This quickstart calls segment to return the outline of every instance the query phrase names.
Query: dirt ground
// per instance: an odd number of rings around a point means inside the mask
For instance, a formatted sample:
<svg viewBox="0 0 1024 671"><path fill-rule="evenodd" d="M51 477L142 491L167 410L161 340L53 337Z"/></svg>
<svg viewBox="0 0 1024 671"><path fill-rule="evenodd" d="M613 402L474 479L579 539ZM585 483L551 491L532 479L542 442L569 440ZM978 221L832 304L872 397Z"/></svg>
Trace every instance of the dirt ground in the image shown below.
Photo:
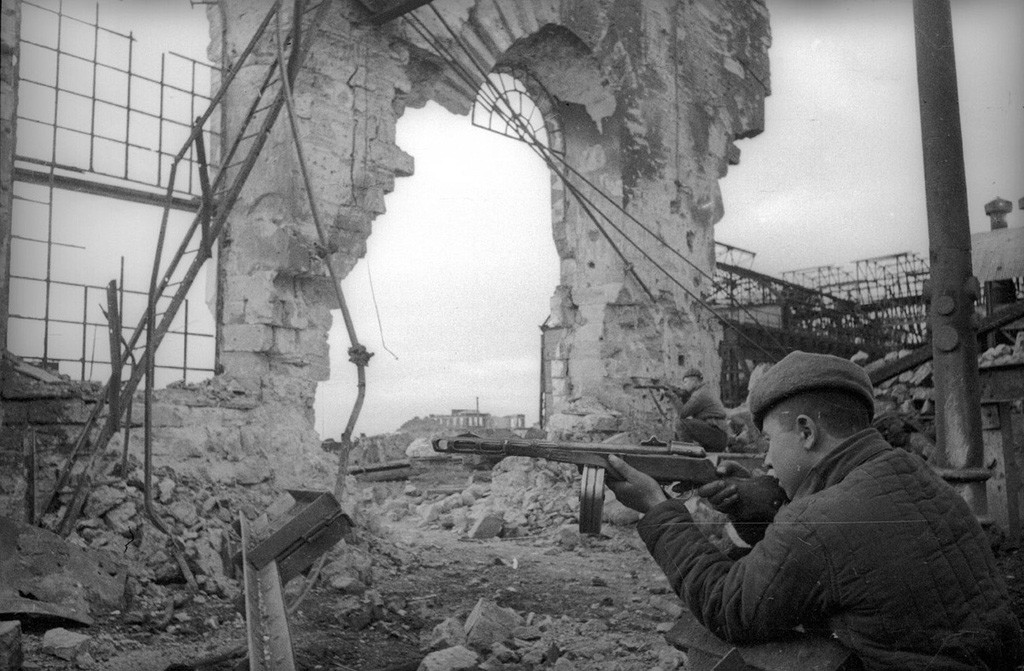
<svg viewBox="0 0 1024 671"><path fill-rule="evenodd" d="M563 670L639 671L685 669L682 655L665 644L663 635L682 608L632 528L606 525L603 537L570 537L569 543L554 530L512 539L468 540L449 530L422 527L415 517L408 517L363 535L362 544L374 558L369 581L380 597L372 618L343 615L353 598L322 582L311 591L290 621L298 668L373 671L415 670L422 657L421 638L447 617L465 618L481 598L515 609L537 633L519 652L525 656L531 649L541 665ZM245 626L230 600L210 597L189 599L183 585L170 585L169 590L176 604L169 626L155 627L152 622L115 614L77 631L92 636L89 658L67 663L41 652L42 635L54 622L24 624L25 668L41 670L86 668L116 671L181 671L203 658L245 647ZM999 551L999 562L1014 597L1018 616L1024 621L1024 551ZM201 667L218 670L233 669L232 661Z"/></svg>
<svg viewBox="0 0 1024 671"><path fill-rule="evenodd" d="M663 641L662 633L680 606L633 530L609 527L605 538L584 537L575 549L563 549L550 534L509 540L463 541L449 531L418 528L414 522L405 520L389 525L378 548L384 560L373 568L374 584L386 603L384 617L358 630L338 617L339 591L322 584L311 592L290 622L297 662L302 669L415 669L421 657L420 632L451 616L466 617L481 597L516 610L531 623L539 625L545 650L552 644L574 665L563 668L647 670L659 665L659 658L680 660ZM244 624L229 601L211 598L177 608L174 623L165 631L153 632L144 624L126 625L118 614L79 631L94 637L91 655L98 670L162 671L175 663L187 665L202 657L244 645ZM42 632L51 625L25 631L26 669L78 668L74 663L60 661L40 651ZM206 668L231 669L229 663Z"/></svg>

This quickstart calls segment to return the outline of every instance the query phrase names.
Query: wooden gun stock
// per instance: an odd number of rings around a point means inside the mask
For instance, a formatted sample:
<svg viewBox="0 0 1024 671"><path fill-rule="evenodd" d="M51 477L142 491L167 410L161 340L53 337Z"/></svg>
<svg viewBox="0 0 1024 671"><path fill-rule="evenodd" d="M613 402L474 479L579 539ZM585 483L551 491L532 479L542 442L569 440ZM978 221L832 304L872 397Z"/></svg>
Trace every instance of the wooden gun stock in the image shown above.
<svg viewBox="0 0 1024 671"><path fill-rule="evenodd" d="M580 511L580 533L600 534L603 510L605 478L623 479L608 462L608 455L616 454L633 467L649 475L662 484L680 482L687 489L698 487L719 478L714 464L699 445L686 443L664 443L653 440L638 444L559 442L512 438L484 438L470 434L435 439L432 443L434 451L443 453L488 455L497 457L522 456L575 464L581 468Z"/></svg>

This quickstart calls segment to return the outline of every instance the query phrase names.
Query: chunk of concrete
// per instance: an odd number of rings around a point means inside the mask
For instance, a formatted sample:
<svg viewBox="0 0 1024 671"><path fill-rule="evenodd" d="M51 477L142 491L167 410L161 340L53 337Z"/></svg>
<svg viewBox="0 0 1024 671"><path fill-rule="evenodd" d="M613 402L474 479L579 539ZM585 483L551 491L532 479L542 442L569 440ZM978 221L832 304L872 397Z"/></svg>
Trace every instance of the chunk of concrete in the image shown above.
<svg viewBox="0 0 1024 671"><path fill-rule="evenodd" d="M476 539L487 539L495 537L499 535L503 529L504 525L503 517L499 515L489 514L481 517L474 523L469 532L470 537Z"/></svg>
<svg viewBox="0 0 1024 671"><path fill-rule="evenodd" d="M255 461L253 462L244 462L237 465L236 469L235 478L238 484L245 485L255 485L269 480L273 477L273 473L269 464L262 461Z"/></svg>
<svg viewBox="0 0 1024 671"><path fill-rule="evenodd" d="M185 527L190 527L196 523L199 518L194 504L187 501L175 501L169 508L169 513Z"/></svg>
<svg viewBox="0 0 1024 671"><path fill-rule="evenodd" d="M119 488L103 485L96 488L90 492L83 513L84 517L89 518L99 517L123 503L127 497L126 491L122 488Z"/></svg>
<svg viewBox="0 0 1024 671"><path fill-rule="evenodd" d="M471 671L477 667L478 659L477 654L463 646L457 646L429 653L421 662L417 671Z"/></svg>
<svg viewBox="0 0 1024 671"><path fill-rule="evenodd" d="M0 669L17 669L21 668L23 659L21 641L21 626L19 621L0 621Z"/></svg>
<svg viewBox="0 0 1024 671"><path fill-rule="evenodd" d="M467 619L464 628L466 634L468 646L477 649L489 649L492 644L511 639L514 630L524 622L518 613L510 608L504 608L491 601L481 598Z"/></svg>
<svg viewBox="0 0 1024 671"><path fill-rule="evenodd" d="M337 575L332 578L330 582L331 586L343 594L358 596L364 594L367 589L366 585L362 583L359 579L348 575Z"/></svg>
<svg viewBox="0 0 1024 671"><path fill-rule="evenodd" d="M105 518L111 529L116 532L127 537L132 535L134 529L137 525L138 520L136 518L138 511L136 505L133 501L127 500L118 505L106 513Z"/></svg>
<svg viewBox="0 0 1024 671"><path fill-rule="evenodd" d="M468 640L463 624L458 617L449 617L434 627L430 634L422 639L424 649L428 651L435 651L457 646L464 646Z"/></svg>
<svg viewBox="0 0 1024 671"><path fill-rule="evenodd" d="M569 550L575 549L581 543L581 536L577 525L564 525L557 530L556 535L557 544L564 549Z"/></svg>
<svg viewBox="0 0 1024 671"><path fill-rule="evenodd" d="M164 477L157 483L158 495L158 501L161 503L166 504L171 501L176 487L176 483L172 478Z"/></svg>
<svg viewBox="0 0 1024 671"><path fill-rule="evenodd" d="M5 576L0 582L0 601L25 601L37 607L28 612L43 612L39 607L44 604L58 607L63 616L86 622L91 612L101 612L120 608L124 597L128 565L122 558L111 552L82 548L72 544L54 533L0 516L0 575ZM52 607L44 612L56 612Z"/></svg>
<svg viewBox="0 0 1024 671"><path fill-rule="evenodd" d="M42 649L46 653L67 661L72 661L80 654L86 652L91 637L87 635L76 633L63 628L56 628L47 631L43 636Z"/></svg>

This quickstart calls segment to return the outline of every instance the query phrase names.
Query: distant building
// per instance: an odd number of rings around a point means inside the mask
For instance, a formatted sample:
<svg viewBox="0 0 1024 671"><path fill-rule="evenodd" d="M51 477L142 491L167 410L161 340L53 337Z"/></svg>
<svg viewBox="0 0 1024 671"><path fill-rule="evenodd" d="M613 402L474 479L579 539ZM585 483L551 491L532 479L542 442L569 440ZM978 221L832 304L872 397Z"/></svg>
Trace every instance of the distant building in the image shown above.
<svg viewBox="0 0 1024 671"><path fill-rule="evenodd" d="M493 429L499 428L513 430L526 428L525 415L521 414L502 416L496 416L476 410L464 409L453 409L450 415L429 415L427 419L441 426L462 429L480 428Z"/></svg>

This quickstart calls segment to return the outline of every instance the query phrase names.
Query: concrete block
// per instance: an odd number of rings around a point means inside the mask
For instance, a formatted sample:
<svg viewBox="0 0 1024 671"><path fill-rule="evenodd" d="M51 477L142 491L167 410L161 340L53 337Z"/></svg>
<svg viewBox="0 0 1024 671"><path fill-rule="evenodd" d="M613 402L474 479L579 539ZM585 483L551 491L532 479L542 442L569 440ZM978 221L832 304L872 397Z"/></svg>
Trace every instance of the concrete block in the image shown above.
<svg viewBox="0 0 1024 671"><path fill-rule="evenodd" d="M476 521L468 533L470 537L476 539L486 539L495 537L500 534L504 526L504 521L501 515L485 515Z"/></svg>
<svg viewBox="0 0 1024 671"><path fill-rule="evenodd" d="M225 351L242 352L269 352L274 346L274 336L272 327L260 324L231 324L223 326L223 346Z"/></svg>
<svg viewBox="0 0 1024 671"><path fill-rule="evenodd" d="M225 373L243 381L262 377L268 375L270 371L270 363L269 358L262 354L247 352L224 351L221 355L221 362L224 367Z"/></svg>
<svg viewBox="0 0 1024 671"><path fill-rule="evenodd" d="M5 425L3 430L0 434L0 455L5 455L5 458L11 459L13 463L22 459L25 432L21 430Z"/></svg>
<svg viewBox="0 0 1024 671"><path fill-rule="evenodd" d="M81 424L87 421L92 410L93 405L80 399L68 399L66 400L47 400L31 404L29 408L29 420L36 424Z"/></svg>
<svg viewBox="0 0 1024 671"><path fill-rule="evenodd" d="M114 531L126 537L132 536L139 522L136 518L138 511L134 501L125 501L105 514L105 518L110 528Z"/></svg>
<svg viewBox="0 0 1024 671"><path fill-rule="evenodd" d="M4 426L7 427L24 424L29 421L29 411L30 403L23 401L7 401L2 404L2 421Z"/></svg>
<svg viewBox="0 0 1024 671"><path fill-rule="evenodd" d="M180 427L185 426L190 423L188 416L189 412L187 408L165 404L154 403L152 407L152 423L154 427ZM144 408L143 404L136 404L132 410L133 418L133 423L137 422L141 424L144 418Z"/></svg>
<svg viewBox="0 0 1024 671"><path fill-rule="evenodd" d="M558 529L556 540L559 546L567 550L573 550L581 543L581 535L577 525L564 525Z"/></svg>
<svg viewBox="0 0 1024 671"><path fill-rule="evenodd" d="M467 645L476 649L488 648L494 643L500 642L511 638L514 629L523 624L522 618L513 609L500 607L494 602L481 598L467 619L464 627L467 637Z"/></svg>
<svg viewBox="0 0 1024 671"><path fill-rule="evenodd" d="M426 656L421 662L417 671L470 671L477 668L478 658L477 654L463 646L453 647L433 652Z"/></svg>
<svg viewBox="0 0 1024 671"><path fill-rule="evenodd" d="M219 461L208 465L205 470L205 475L211 482L230 485L235 483L236 471L236 464Z"/></svg>
<svg viewBox="0 0 1024 671"><path fill-rule="evenodd" d="M572 387L570 379L566 377L558 378L556 377L551 380L552 388L552 393L557 396L567 396L571 393Z"/></svg>
<svg viewBox="0 0 1024 671"><path fill-rule="evenodd" d="M72 661L81 653L87 652L88 645L91 640L90 636L73 632L63 628L55 628L45 632L42 642L43 652L67 661Z"/></svg>
<svg viewBox="0 0 1024 671"><path fill-rule="evenodd" d="M173 503L168 509L170 514L179 522L186 527L191 527L199 520L195 504L188 501L180 500Z"/></svg>
<svg viewBox="0 0 1024 671"><path fill-rule="evenodd" d="M260 459L259 461L248 461L238 464L235 470L235 480L238 484L245 485L254 485L271 480L273 475L270 465Z"/></svg>
<svg viewBox="0 0 1024 671"><path fill-rule="evenodd" d="M456 617L449 617L434 627L428 636L424 636L422 648L429 651L435 651L457 646L463 646L466 642L466 635L462 620Z"/></svg>
<svg viewBox="0 0 1024 671"><path fill-rule="evenodd" d="M196 553L195 559L198 570L202 575L216 577L224 577L224 562L220 552L220 548L223 542L221 529L208 529L204 535L194 541L193 545Z"/></svg>
<svg viewBox="0 0 1024 671"><path fill-rule="evenodd" d="M90 492L84 510L84 516L87 518L94 518L99 517L118 506L126 500L127 494L123 488L114 487L106 485L101 485Z"/></svg>
<svg viewBox="0 0 1024 671"><path fill-rule="evenodd" d="M19 621L2 621L0 624L0 669L21 669L23 660L21 640L21 626Z"/></svg>

